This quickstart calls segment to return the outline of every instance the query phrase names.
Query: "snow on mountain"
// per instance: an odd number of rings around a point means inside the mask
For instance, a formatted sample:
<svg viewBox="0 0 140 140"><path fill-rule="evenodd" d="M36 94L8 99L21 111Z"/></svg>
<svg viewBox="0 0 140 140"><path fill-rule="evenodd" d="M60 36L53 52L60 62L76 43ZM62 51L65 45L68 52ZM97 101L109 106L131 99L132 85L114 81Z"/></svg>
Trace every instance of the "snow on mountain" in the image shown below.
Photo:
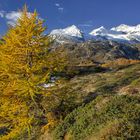
<svg viewBox="0 0 140 140"><path fill-rule="evenodd" d="M90 34L91 35L97 36L98 35L104 35L108 34L108 30L106 29L102 26L101 27L93 30Z"/></svg>
<svg viewBox="0 0 140 140"><path fill-rule="evenodd" d="M79 29L74 25L71 26L64 29L63 30L64 33L71 36L82 38L83 36L83 34L81 30Z"/></svg>
<svg viewBox="0 0 140 140"><path fill-rule="evenodd" d="M79 28L74 25L68 27L63 29L56 29L52 31L49 35L58 42L60 43L75 42L82 42L89 39L100 40L110 40L114 41L123 42L135 43L140 42L140 24L135 26L131 26L123 24L120 25L116 27L114 27L110 29L106 29L106 28L102 26L96 29L95 29L88 34L90 35L85 35Z"/></svg>
<svg viewBox="0 0 140 140"><path fill-rule="evenodd" d="M83 41L84 39L83 32L78 28L74 25L68 27L67 28L61 29L56 29L52 31L51 30L50 36L51 36L59 42L67 42L68 40L77 41Z"/></svg>
<svg viewBox="0 0 140 140"><path fill-rule="evenodd" d="M130 26L123 24L120 25L116 27L111 28L112 31L122 32L127 33L131 34L129 33L134 33L139 32L140 34L140 24L136 26Z"/></svg>
<svg viewBox="0 0 140 140"><path fill-rule="evenodd" d="M93 39L100 40L117 40L115 41L124 40L129 40L129 39L125 37L127 36L124 36L121 32L121 34L118 32L114 30L108 30L102 26L99 28L95 29L91 32L89 33L92 37Z"/></svg>
<svg viewBox="0 0 140 140"><path fill-rule="evenodd" d="M74 25L73 25L71 26L70 26L64 29L56 29L51 32L50 35L67 35L81 38L83 37L83 34L81 30L79 29Z"/></svg>
<svg viewBox="0 0 140 140"><path fill-rule="evenodd" d="M127 42L131 43L140 42L140 24L136 26L130 26L123 24L120 25L116 27L114 27L108 30L103 27L103 26L99 28L95 29L91 32L89 33L94 39L99 40L109 40L120 41Z"/></svg>

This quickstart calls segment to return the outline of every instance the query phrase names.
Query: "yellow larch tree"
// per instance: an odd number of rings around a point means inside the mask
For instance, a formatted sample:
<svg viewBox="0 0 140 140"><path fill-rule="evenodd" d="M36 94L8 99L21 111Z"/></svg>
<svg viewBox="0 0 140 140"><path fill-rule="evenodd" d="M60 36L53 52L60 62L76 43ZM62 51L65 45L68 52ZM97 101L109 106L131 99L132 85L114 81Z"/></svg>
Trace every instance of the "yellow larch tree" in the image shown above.
<svg viewBox="0 0 140 140"><path fill-rule="evenodd" d="M54 61L51 57L51 52L49 55L49 50L48 48L50 43L49 38L42 34L46 29L43 25L43 20L39 18L37 12L29 13L26 7L21 12L21 16L13 27L12 26L4 37L4 41L0 48L0 139L4 140L19 139L20 135L28 133L29 135L33 125L37 124L39 122L37 119L41 118L43 114L43 110L39 103L42 96L45 94L40 85L50 78L51 72L56 70L65 68L63 64L59 67L58 61ZM65 62L60 58L61 63Z"/></svg>

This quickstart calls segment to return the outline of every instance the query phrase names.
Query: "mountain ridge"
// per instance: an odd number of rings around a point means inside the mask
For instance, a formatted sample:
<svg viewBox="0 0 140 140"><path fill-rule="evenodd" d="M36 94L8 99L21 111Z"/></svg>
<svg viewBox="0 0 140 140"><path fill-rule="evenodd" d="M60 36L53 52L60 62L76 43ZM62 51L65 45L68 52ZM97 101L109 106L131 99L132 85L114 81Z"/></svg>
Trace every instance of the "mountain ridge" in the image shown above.
<svg viewBox="0 0 140 140"><path fill-rule="evenodd" d="M92 31L87 34L85 33L81 30L75 25L69 26L65 28L61 29L55 29L50 32L49 36L50 36L58 42L60 43L71 42L82 42L86 40L100 40L98 41L105 40L110 40L120 42L135 43L139 43L140 41L140 24L139 24L135 26L130 26L125 24L121 24L121 25L107 29L103 26L100 27L92 30Z"/></svg>

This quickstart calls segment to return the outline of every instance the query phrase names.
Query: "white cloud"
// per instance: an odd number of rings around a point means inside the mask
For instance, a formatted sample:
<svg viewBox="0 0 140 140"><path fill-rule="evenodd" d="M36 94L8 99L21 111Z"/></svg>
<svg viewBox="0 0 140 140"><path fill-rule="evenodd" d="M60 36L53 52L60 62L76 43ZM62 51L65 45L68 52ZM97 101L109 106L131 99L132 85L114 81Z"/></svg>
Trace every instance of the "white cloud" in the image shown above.
<svg viewBox="0 0 140 140"><path fill-rule="evenodd" d="M79 24L79 26L84 27L90 27L94 25L90 24Z"/></svg>
<svg viewBox="0 0 140 140"><path fill-rule="evenodd" d="M56 8L57 6L58 11L63 12L64 10L64 8L60 5L62 4L56 3L55 4Z"/></svg>
<svg viewBox="0 0 140 140"><path fill-rule="evenodd" d="M10 11L12 12L6 13L5 18L7 19L7 23L10 25L14 26L17 21L17 19L21 17L21 12L14 11Z"/></svg>
<svg viewBox="0 0 140 140"><path fill-rule="evenodd" d="M0 13L0 17L3 18L5 13L5 11L1 10Z"/></svg>
<svg viewBox="0 0 140 140"><path fill-rule="evenodd" d="M18 11L12 11L8 12L4 11L0 11L0 16L1 18L5 18L7 20L7 24L13 26L16 24L17 20L21 17L22 13ZM32 13L31 14L29 11L28 16L31 16ZM39 19L44 20L42 18L38 17Z"/></svg>
<svg viewBox="0 0 140 140"><path fill-rule="evenodd" d="M56 8L57 7L60 7L60 4L59 3L55 3Z"/></svg>
<svg viewBox="0 0 140 140"><path fill-rule="evenodd" d="M94 21L90 20L88 21L87 21L78 25L78 26L83 27L92 27L93 26L93 22Z"/></svg>
<svg viewBox="0 0 140 140"><path fill-rule="evenodd" d="M21 12L15 11L7 12L2 10L1 12L0 10L0 16L1 18L5 18L7 20L7 24L14 26L17 21L18 17L19 19L21 15Z"/></svg>
<svg viewBox="0 0 140 140"><path fill-rule="evenodd" d="M63 12L64 8L62 7L60 7L57 9L61 12Z"/></svg>

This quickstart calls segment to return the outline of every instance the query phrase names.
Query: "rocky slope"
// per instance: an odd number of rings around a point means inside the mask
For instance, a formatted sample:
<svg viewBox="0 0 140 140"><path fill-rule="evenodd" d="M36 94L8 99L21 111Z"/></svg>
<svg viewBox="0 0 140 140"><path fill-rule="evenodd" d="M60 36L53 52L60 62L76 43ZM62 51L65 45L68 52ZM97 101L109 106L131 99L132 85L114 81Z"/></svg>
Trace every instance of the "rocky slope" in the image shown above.
<svg viewBox="0 0 140 140"><path fill-rule="evenodd" d="M87 42L79 43L67 43L63 44L63 45L65 49L68 53L71 58L75 58L80 61L88 60L93 62L102 63L110 60L114 60L118 58L136 59L140 59L140 45L134 46L136 45L120 43L112 41L85 41ZM55 43L53 44L53 48L57 48L57 47L62 45Z"/></svg>

